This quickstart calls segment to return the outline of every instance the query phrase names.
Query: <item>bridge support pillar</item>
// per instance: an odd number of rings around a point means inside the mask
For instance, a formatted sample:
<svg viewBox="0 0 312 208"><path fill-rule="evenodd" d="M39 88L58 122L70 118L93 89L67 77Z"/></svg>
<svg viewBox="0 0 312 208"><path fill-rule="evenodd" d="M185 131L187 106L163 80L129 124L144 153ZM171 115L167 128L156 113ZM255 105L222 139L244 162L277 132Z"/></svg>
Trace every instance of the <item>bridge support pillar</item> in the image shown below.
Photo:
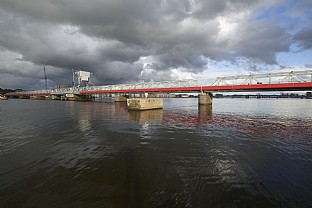
<svg viewBox="0 0 312 208"><path fill-rule="evenodd" d="M61 100L61 97L63 96L59 95L52 95L51 98L53 100Z"/></svg>
<svg viewBox="0 0 312 208"><path fill-rule="evenodd" d="M208 120L206 119L212 116L212 105L198 105L198 117L200 122L201 122Z"/></svg>
<svg viewBox="0 0 312 208"><path fill-rule="evenodd" d="M198 104L201 105L212 105L212 93L210 92L206 92L199 94L198 100Z"/></svg>
<svg viewBox="0 0 312 208"><path fill-rule="evenodd" d="M44 100L45 98L45 96L41 95L33 95L35 96L30 96L30 99L37 100Z"/></svg>
<svg viewBox="0 0 312 208"><path fill-rule="evenodd" d="M127 99L127 104L129 112L130 111L137 111L155 109L162 109L163 107L163 102L162 98L133 98L131 99Z"/></svg>
<svg viewBox="0 0 312 208"><path fill-rule="evenodd" d="M116 95L115 100L115 102L127 102L127 100L128 96L124 95Z"/></svg>

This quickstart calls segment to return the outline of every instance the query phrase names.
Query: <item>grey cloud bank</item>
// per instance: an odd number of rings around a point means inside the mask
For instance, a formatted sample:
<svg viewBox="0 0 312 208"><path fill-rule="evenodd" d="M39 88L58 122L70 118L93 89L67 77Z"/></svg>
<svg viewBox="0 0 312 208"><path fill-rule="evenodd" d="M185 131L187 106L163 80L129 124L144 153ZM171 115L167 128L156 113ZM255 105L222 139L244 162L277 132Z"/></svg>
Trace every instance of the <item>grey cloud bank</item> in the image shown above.
<svg viewBox="0 0 312 208"><path fill-rule="evenodd" d="M94 84L110 84L141 81L178 79L177 74L172 72L178 70L195 74L207 70L209 59L218 62L227 61L235 63L236 57L244 57L260 64L277 64L276 54L280 52L288 52L292 43L297 43L302 50L311 49L311 26L304 27L294 34L286 27L282 27L275 17L265 18L257 18L263 9L267 9L285 1L229 0L209 1L199 0L174 0L170 1L162 0L131 0L127 1L117 0L59 0L55 1L43 0L1 0L0 5L0 87L23 88L30 89L42 87L43 65L47 66L50 87L55 84L70 84L71 69L85 69L91 71L95 77Z"/></svg>

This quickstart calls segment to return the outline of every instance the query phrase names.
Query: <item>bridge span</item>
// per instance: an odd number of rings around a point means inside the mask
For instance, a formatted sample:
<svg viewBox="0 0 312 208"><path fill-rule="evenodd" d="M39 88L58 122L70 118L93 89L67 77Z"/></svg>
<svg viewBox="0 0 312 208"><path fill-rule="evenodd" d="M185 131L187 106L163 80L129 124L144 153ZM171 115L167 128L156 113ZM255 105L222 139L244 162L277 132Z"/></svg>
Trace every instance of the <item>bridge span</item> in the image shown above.
<svg viewBox="0 0 312 208"><path fill-rule="evenodd" d="M237 91L295 91L301 91L312 90L312 82L300 82L298 83L290 83L268 84L259 84L237 85L213 86L194 86L178 87L156 88L146 88L124 89L108 89L99 87L95 88L86 88L79 90L79 94L90 95L94 94L113 93L146 93L144 92L151 93L193 93L205 91L213 92L218 91L224 92Z"/></svg>
<svg viewBox="0 0 312 208"><path fill-rule="evenodd" d="M100 86L77 87L63 88L44 90L37 90L8 93L7 96L24 96L47 95L63 95L71 93L79 95L88 95L108 93L143 93L147 92L154 93L170 93L197 92L208 91L212 92L217 91L222 91L226 92L233 91L306 91L312 89L312 70L307 70L305 71L297 71L263 74L255 74L232 76L217 77L217 79L210 85L200 85L198 81L189 79L189 80L164 81L160 82L142 82L130 84L124 84Z"/></svg>
<svg viewBox="0 0 312 208"><path fill-rule="evenodd" d="M74 100L78 98L89 98L101 94L112 94L123 95L137 93L143 94L150 93L201 93L211 97L211 92L231 92L254 91L258 92L263 91L307 91L312 90L312 70L308 70L304 71L296 71L275 73L263 74L255 74L232 76L219 77L210 85L202 85L196 80L184 80L155 82L143 82L131 84L124 84L100 86L74 87L43 90L24 91L5 94L9 97L23 97L25 98L35 96L39 97L52 96L52 98L70 100L70 99Z"/></svg>

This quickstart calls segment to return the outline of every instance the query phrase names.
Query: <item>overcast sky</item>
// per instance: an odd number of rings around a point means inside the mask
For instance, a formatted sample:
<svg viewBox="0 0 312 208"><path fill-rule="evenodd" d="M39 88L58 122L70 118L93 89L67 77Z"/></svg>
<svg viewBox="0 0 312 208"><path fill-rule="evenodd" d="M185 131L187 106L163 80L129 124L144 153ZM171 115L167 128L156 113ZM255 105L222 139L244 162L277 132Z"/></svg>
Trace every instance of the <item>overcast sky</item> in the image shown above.
<svg viewBox="0 0 312 208"><path fill-rule="evenodd" d="M0 0L0 88L44 89L44 79L43 66L46 65L49 87L59 84L71 84L71 77L72 69L77 70L82 69L92 72L92 82L96 85L101 85L136 82L141 81L162 81L188 78L203 79L211 78L216 74L236 74L249 72L262 73L287 67L302 66L312 67L312 0L306 0Z"/></svg>

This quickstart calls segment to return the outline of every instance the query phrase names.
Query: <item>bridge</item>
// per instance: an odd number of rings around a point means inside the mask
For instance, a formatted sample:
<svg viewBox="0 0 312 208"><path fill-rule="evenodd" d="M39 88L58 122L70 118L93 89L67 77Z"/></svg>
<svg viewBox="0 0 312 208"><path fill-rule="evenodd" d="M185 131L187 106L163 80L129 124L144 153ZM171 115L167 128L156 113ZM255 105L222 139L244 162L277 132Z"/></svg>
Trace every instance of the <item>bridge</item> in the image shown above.
<svg viewBox="0 0 312 208"><path fill-rule="evenodd" d="M9 97L26 97L24 98L35 96L40 97L47 96L51 96L56 99L77 100L94 96L101 94L105 94L128 95L137 93L141 94L152 93L204 93L207 95L212 92L251 91L305 91L312 90L312 70L307 70L303 71L296 71L261 74L255 74L232 76L217 77L215 81L210 85L200 85L198 80L181 80L157 82L144 82L129 84L124 84L100 86L95 86L62 88L43 90L24 91L5 94Z"/></svg>

